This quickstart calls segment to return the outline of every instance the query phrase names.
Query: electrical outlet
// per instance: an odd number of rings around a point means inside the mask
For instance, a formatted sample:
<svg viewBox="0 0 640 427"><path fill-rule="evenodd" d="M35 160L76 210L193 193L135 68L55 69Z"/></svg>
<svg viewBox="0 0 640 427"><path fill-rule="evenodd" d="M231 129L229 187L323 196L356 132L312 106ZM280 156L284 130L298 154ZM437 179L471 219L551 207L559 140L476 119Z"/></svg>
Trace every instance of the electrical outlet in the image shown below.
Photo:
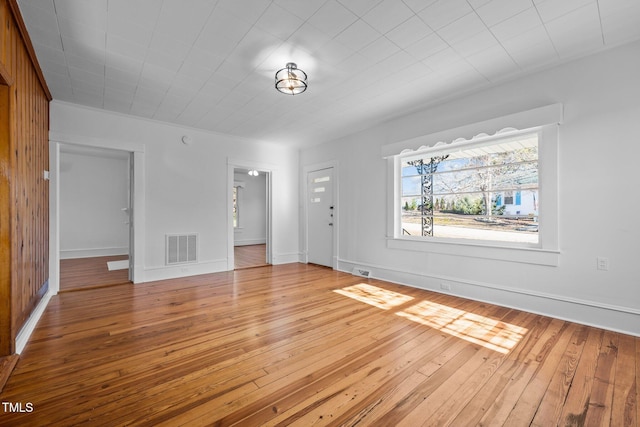
<svg viewBox="0 0 640 427"><path fill-rule="evenodd" d="M605 257L597 257L597 268L598 270L607 271L609 270L610 264L609 259Z"/></svg>
<svg viewBox="0 0 640 427"><path fill-rule="evenodd" d="M441 282L440 285L440 289L442 290L451 291L451 286L450 284L445 282Z"/></svg>

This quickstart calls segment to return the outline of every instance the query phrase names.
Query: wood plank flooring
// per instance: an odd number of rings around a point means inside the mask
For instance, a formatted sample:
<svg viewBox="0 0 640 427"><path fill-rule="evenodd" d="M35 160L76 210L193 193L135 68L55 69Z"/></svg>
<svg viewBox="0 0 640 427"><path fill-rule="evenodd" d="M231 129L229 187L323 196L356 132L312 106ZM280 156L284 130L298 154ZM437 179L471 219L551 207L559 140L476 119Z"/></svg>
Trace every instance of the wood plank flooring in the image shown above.
<svg viewBox="0 0 640 427"><path fill-rule="evenodd" d="M12 355L3 357L0 357L0 392L2 391L20 357L16 354Z"/></svg>
<svg viewBox="0 0 640 427"><path fill-rule="evenodd" d="M250 268L267 265L266 260L266 244L259 244L257 245L252 245L234 246L234 265L235 269Z"/></svg>
<svg viewBox="0 0 640 427"><path fill-rule="evenodd" d="M60 294L51 301L0 396L0 401L33 405L31 413L0 412L0 425L181 426L303 426L320 425L343 426L556 426L638 426L640 362L640 338L607 331L511 309L354 276L315 266L287 264L135 285L129 284Z"/></svg>
<svg viewBox="0 0 640 427"><path fill-rule="evenodd" d="M130 282L128 276L128 270L124 269L109 271L107 263L111 261L116 261L129 259L127 255L120 255L116 256L110 256L83 258L67 259L60 260L60 292L72 291L121 284Z"/></svg>

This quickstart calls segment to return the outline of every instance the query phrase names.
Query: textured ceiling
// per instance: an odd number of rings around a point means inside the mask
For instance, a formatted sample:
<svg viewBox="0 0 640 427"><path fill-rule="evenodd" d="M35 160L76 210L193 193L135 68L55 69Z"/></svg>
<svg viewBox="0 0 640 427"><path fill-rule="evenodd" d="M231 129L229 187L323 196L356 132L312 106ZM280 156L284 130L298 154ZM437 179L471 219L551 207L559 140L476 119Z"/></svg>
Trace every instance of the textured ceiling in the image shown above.
<svg viewBox="0 0 640 427"><path fill-rule="evenodd" d="M331 140L427 105L522 74L640 38L640 0L211 0L18 0L20 7L53 99L236 136L303 147ZM274 90L274 74L288 62L294 62L309 75L309 89L299 96L286 96Z"/></svg>

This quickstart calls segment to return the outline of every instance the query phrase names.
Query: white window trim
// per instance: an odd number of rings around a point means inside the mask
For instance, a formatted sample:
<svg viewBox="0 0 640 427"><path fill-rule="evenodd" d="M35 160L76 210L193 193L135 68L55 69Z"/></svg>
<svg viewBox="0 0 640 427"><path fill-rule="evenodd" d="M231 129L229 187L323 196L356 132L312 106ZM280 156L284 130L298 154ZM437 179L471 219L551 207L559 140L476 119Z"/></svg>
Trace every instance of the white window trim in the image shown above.
<svg viewBox="0 0 640 427"><path fill-rule="evenodd" d="M388 187L387 192L387 248L399 249L514 262L552 266L557 266L559 256L558 151L558 126L562 121L562 104L555 104L548 106L464 126L389 145L383 146L382 153L387 160ZM461 144L474 143L513 133L535 130L537 127L541 136L539 144L539 172L540 205L539 242L535 246L513 243L458 239L430 238L426 240L421 237L402 236L400 210L401 191L400 167L401 159L405 154L435 153L449 150L451 144ZM470 132L476 132L474 137L464 139Z"/></svg>

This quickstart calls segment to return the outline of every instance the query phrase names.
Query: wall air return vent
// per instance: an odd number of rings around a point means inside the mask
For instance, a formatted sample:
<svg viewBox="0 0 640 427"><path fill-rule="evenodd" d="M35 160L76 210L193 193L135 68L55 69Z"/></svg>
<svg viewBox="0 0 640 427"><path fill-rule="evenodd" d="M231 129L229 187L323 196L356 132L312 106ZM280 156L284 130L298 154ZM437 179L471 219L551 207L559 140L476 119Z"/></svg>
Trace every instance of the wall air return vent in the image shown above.
<svg viewBox="0 0 640 427"><path fill-rule="evenodd" d="M371 276L371 271L365 268L361 267L354 267L352 271L353 275L362 277L366 278L370 278Z"/></svg>
<svg viewBox="0 0 640 427"><path fill-rule="evenodd" d="M197 234L184 234L180 235L176 234L168 234L166 237L166 264L169 265L192 263L197 262Z"/></svg>

